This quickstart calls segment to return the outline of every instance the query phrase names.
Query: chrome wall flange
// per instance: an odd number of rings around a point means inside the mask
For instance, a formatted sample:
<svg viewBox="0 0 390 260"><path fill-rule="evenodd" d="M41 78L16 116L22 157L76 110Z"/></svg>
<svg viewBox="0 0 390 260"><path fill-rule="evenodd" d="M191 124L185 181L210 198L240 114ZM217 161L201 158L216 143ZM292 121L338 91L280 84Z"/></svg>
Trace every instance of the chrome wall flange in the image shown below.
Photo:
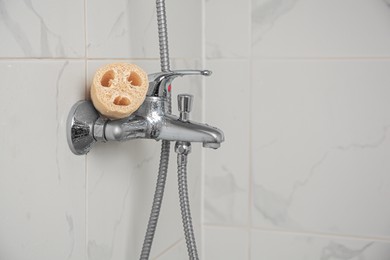
<svg viewBox="0 0 390 260"><path fill-rule="evenodd" d="M92 146L96 141L94 138L93 128L96 121L99 117L99 114L93 106L91 102L87 101L79 101L73 105L68 116L66 125L67 131L67 138L68 144L70 148L73 153L79 155L83 155L87 153L91 150Z"/></svg>

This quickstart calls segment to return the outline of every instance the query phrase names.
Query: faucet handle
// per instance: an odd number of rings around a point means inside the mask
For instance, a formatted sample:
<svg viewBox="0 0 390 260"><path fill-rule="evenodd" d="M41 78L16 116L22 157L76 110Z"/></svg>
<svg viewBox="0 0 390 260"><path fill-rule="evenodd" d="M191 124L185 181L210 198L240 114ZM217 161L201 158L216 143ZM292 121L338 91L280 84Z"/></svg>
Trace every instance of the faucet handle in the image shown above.
<svg viewBox="0 0 390 260"><path fill-rule="evenodd" d="M193 101L193 95L187 94L179 94L178 97L178 109L180 113L180 120L185 122L188 121L189 121L189 116L192 109Z"/></svg>
<svg viewBox="0 0 390 260"><path fill-rule="evenodd" d="M208 70L173 70L172 73L176 76L196 75L206 76L210 76L212 75L212 71Z"/></svg>
<svg viewBox="0 0 390 260"><path fill-rule="evenodd" d="M209 70L172 70L174 71L169 71L156 73L148 75L149 84L149 88L147 94L147 96L163 96L163 93L166 88L170 85L173 80L177 77L196 75L205 76L210 76L213 72Z"/></svg>

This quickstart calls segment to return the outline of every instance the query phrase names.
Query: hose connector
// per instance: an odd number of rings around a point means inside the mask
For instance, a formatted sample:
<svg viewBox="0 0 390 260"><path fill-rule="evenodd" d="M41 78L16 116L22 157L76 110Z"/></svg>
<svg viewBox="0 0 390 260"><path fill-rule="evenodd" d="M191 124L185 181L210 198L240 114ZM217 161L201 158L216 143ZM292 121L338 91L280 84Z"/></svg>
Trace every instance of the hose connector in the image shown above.
<svg viewBox="0 0 390 260"><path fill-rule="evenodd" d="M191 143L186 141L177 141L175 145L175 152L182 155L186 155L190 154L192 150L191 145Z"/></svg>

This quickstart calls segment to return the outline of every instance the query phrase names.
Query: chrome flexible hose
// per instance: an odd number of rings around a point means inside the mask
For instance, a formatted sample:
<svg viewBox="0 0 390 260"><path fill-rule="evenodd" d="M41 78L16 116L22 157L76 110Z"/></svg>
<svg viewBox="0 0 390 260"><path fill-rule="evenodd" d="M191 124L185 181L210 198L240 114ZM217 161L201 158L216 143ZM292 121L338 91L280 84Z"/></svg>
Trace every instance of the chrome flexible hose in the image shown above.
<svg viewBox="0 0 390 260"><path fill-rule="evenodd" d="M179 191L180 205L185 236L188 254L190 260L199 260L196 244L194 231L193 228L192 219L190 211L190 207L188 191L187 176L187 155L179 153L177 157L178 169L178 177Z"/></svg>
<svg viewBox="0 0 390 260"><path fill-rule="evenodd" d="M149 260L150 253L160 212L166 181L170 150L170 142L163 139L161 149L160 162L155 192L152 207L141 253L140 260ZM156 0L158 28L160 55L161 70L165 72L170 70L168 43L167 28L165 6L165 0ZM168 113L171 113L171 94L167 92Z"/></svg>
<svg viewBox="0 0 390 260"><path fill-rule="evenodd" d="M160 55L161 71L166 72L170 70L169 52L168 43L167 22L166 17L165 4L165 0L156 0L157 14L158 27L159 45L160 51Z"/></svg>
<svg viewBox="0 0 390 260"><path fill-rule="evenodd" d="M142 249L140 260L148 260L152 246L153 241L157 224L159 217L161 206L163 198L166 181L169 158L170 146L170 141L162 141L161 153L159 169L154 197L153 202L152 208L149 219Z"/></svg>

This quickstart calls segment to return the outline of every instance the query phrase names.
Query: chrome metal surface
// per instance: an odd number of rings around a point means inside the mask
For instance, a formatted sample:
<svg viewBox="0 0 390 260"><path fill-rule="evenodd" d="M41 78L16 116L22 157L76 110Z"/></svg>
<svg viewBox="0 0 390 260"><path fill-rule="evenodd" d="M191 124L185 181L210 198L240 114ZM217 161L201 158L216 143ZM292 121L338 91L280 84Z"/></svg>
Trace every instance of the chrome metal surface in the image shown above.
<svg viewBox="0 0 390 260"><path fill-rule="evenodd" d="M179 154L187 155L192 152L191 144L190 142L182 141L177 141L175 144L175 152Z"/></svg>
<svg viewBox="0 0 390 260"><path fill-rule="evenodd" d="M181 121L177 116L172 115L168 115L163 118L164 121L161 129L157 139L176 141L200 142L203 143L220 143L224 141L224 135L222 131L217 128L203 124L192 121L190 122Z"/></svg>
<svg viewBox="0 0 390 260"><path fill-rule="evenodd" d="M123 119L111 121L107 122L104 133L104 135L107 141L126 141L128 140L147 137L150 130L149 124L147 120L144 120L144 118L139 116L130 116L130 117Z"/></svg>
<svg viewBox="0 0 390 260"><path fill-rule="evenodd" d="M205 148L217 149L220 148L221 144L220 143L204 142L203 145L204 149Z"/></svg>
<svg viewBox="0 0 390 260"><path fill-rule="evenodd" d="M181 96L181 118L173 115L167 114L167 102L164 98L156 97L147 97L142 105L134 114L127 118L118 120L111 120L99 118L97 112L89 101L83 101L79 102L74 106L69 115L68 124L68 138L70 147L75 154L85 154L90 150L92 145L97 141L124 141L141 138L145 138L158 140L199 142L203 143L203 147L216 149L224 140L224 134L220 129L204 124L193 121L188 121L188 115L191 108L191 99L189 95Z"/></svg>
<svg viewBox="0 0 390 260"><path fill-rule="evenodd" d="M209 76L213 73L209 70L175 70L173 71L168 71L151 74L148 76L149 84L149 88L147 94L147 96L151 96L162 97L168 91L166 91L168 87L172 82L175 78L185 76Z"/></svg>
<svg viewBox="0 0 390 260"><path fill-rule="evenodd" d="M179 94L178 97L178 109L180 113L179 121L180 120L185 122L189 121L190 117L190 113L192 110L193 100L193 96L189 94Z"/></svg>
<svg viewBox="0 0 390 260"><path fill-rule="evenodd" d="M68 144L72 152L77 155L81 155L85 154L89 152L92 146L96 141L93 136L93 130L95 122L99 117L98 113L93 106L91 102L85 101L79 101L72 107L67 120L67 138Z"/></svg>
<svg viewBox="0 0 390 260"><path fill-rule="evenodd" d="M104 129L106 125L107 119L102 117L99 117L95 122L93 129L93 134L94 138L96 141L105 142L106 140L105 136L104 135Z"/></svg>
<svg viewBox="0 0 390 260"><path fill-rule="evenodd" d="M156 0L156 5L157 15L159 43L160 52L160 56L161 70L164 71L169 71L170 69L169 53L168 38L167 22L166 15L165 0Z"/></svg>
<svg viewBox="0 0 390 260"><path fill-rule="evenodd" d="M68 124L68 142L71 149L75 154L85 154L90 150L92 145L97 141L124 141L141 138L174 141L201 142L204 147L216 149L224 140L224 134L220 129L204 124L193 121L188 121L191 104L191 99L187 94L181 98L181 110L182 108L181 117L167 114L167 102L164 98L154 97L150 97L146 98L143 104L134 114L127 118L118 120L111 120L99 118L97 112L93 107L92 103L88 101L82 101L77 103L72 109L69 115Z"/></svg>
<svg viewBox="0 0 390 260"><path fill-rule="evenodd" d="M190 260L199 260L197 249L194 229L193 227L191 214L188 188L187 175L187 163L188 155L191 151L191 143L187 142L177 141L175 147L175 151L179 154L177 155L178 171L178 180L179 196L183 227L184 231L188 254Z"/></svg>
<svg viewBox="0 0 390 260"><path fill-rule="evenodd" d="M140 260L148 260L150 253L159 216L165 188L170 151L170 142L163 139L161 147L160 161L159 165L157 181L153 201L152 207L143 244L141 253ZM156 0L156 4L158 27L161 71L166 72L170 70L170 65L168 44L167 27L165 7L165 0ZM171 114L171 93L165 89L163 95L166 99L167 104L164 108L164 110L167 114ZM143 109L147 109L144 106Z"/></svg>

